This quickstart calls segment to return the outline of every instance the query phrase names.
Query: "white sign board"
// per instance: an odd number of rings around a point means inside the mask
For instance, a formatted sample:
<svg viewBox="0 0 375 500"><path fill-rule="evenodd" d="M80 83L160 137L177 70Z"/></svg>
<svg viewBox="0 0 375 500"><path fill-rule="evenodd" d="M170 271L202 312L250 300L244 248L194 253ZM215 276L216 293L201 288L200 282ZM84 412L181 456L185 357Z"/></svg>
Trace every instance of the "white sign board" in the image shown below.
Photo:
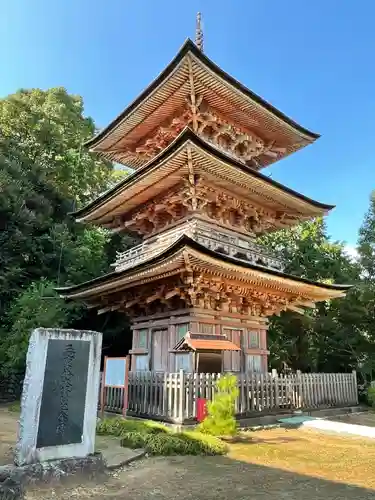
<svg viewBox="0 0 375 500"><path fill-rule="evenodd" d="M125 387L126 362L126 358L113 358L107 357L105 367L105 386L120 387Z"/></svg>

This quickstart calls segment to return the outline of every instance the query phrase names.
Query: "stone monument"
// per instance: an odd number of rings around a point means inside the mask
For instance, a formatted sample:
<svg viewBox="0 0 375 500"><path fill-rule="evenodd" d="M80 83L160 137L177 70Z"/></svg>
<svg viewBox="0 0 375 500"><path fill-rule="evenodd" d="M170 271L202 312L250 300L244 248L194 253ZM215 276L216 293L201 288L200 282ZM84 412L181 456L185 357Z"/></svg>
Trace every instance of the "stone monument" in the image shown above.
<svg viewBox="0 0 375 500"><path fill-rule="evenodd" d="M99 387L102 334L97 332L38 328L31 335L27 356L27 363L22 395L18 442L16 446L15 462L18 466L51 460L71 458L82 458L94 453Z"/></svg>

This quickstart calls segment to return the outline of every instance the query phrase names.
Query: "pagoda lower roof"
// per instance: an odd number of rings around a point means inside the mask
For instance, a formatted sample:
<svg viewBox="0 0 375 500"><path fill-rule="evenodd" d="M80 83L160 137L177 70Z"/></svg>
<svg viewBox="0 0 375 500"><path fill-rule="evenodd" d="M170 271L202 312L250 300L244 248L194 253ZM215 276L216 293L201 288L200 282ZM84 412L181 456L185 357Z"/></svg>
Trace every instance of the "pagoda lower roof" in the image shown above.
<svg viewBox="0 0 375 500"><path fill-rule="evenodd" d="M176 345L173 350L178 351L190 350L195 351L241 351L241 348L232 342L227 339L226 335L219 335L211 334L207 335L198 333L187 332L183 338Z"/></svg>
<svg viewBox="0 0 375 500"><path fill-rule="evenodd" d="M81 284L56 289L62 298L79 299L89 303L96 300L102 296L109 296L124 290L170 277L179 275L187 269L194 272L211 274L220 279L231 279L244 284L280 293L292 294L313 302L331 299L344 296L346 291L351 288L351 285L339 285L316 282L267 268L263 266L245 262L229 256L218 253L198 243L187 236L183 236L162 252L146 261L120 272L112 272Z"/></svg>
<svg viewBox="0 0 375 500"><path fill-rule="evenodd" d="M228 117L236 124L250 130L264 140L285 148L285 152L274 158L270 157L263 159L263 167L315 141L320 136L304 128L259 96L247 88L220 68L196 47L194 43L188 39L167 67L123 112L85 145L110 160L135 168L139 167L139 160L133 154L139 142L150 135L166 120L172 117L186 105L186 100L192 92L203 97L211 106L224 116Z"/></svg>
<svg viewBox="0 0 375 500"><path fill-rule="evenodd" d="M156 196L177 184L188 174L188 154L193 160L194 173L210 176L212 182L220 188L231 190L233 194L243 199L277 211L288 212L300 219L308 219L326 214L334 205L323 204L299 193L289 188L233 158L196 135L188 126L167 148L141 168L104 193L95 200L73 214L78 221L87 221L111 227L112 222L119 216L123 215L151 200Z"/></svg>

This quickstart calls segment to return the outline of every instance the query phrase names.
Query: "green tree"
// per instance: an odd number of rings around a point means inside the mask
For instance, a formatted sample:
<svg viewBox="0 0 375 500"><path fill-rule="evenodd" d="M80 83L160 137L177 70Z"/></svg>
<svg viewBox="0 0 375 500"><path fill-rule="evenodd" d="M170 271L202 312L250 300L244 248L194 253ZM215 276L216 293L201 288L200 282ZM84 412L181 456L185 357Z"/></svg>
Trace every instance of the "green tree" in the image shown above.
<svg viewBox="0 0 375 500"><path fill-rule="evenodd" d="M95 158L82 148L82 143L95 132L93 120L83 117L83 103L80 97L68 95L64 89L52 89L45 91L34 89L20 91L0 101L0 360L3 370L17 369L23 365L30 331L37 326L53 327L60 326L99 329L104 332L104 343L109 335L110 345L117 345L117 339L128 327L126 319L114 313L109 313L98 318L78 304L65 304L53 291L53 287L74 284L94 278L110 270L109 265L114 259L117 250L124 250L132 241L130 237L117 235L112 238L108 230L77 224L69 214L76 205L91 199L124 176L127 172L113 175L112 164Z"/></svg>
<svg viewBox="0 0 375 500"><path fill-rule="evenodd" d="M43 172L45 180L57 188L61 196L73 200L78 204L83 203L98 195L109 186L112 177L113 167L110 162L104 161L91 154L83 147L83 143L93 136L95 132L95 126L92 119L83 115L83 102L82 97L68 94L64 88L53 88L48 90L35 89L21 90L0 100L0 128L2 139L2 146L8 159L22 164L23 169L33 169L36 164Z"/></svg>
<svg viewBox="0 0 375 500"><path fill-rule="evenodd" d="M286 264L285 272L311 280L323 282L350 283L357 282L359 278L360 268L359 264L355 263L351 259L346 253L344 244L340 242L332 242L327 234L326 224L322 218L317 218L311 221L307 221L289 229L283 230L263 236L258 242L277 252L284 260Z"/></svg>
<svg viewBox="0 0 375 500"><path fill-rule="evenodd" d="M60 224L66 218L71 206L56 190L53 186L46 181L42 171L37 166L32 169L23 169L23 165L0 154L0 312L0 318L9 301L25 287L35 280L54 275L58 267L58 257L54 243L50 236L51 227L55 224Z"/></svg>
<svg viewBox="0 0 375 500"><path fill-rule="evenodd" d="M235 417L235 403L239 393L236 376L231 374L227 374L219 378L216 384L216 392L213 401L207 402L207 411L208 415L198 427L199 431L216 436L232 436L236 434L238 429Z"/></svg>
<svg viewBox="0 0 375 500"><path fill-rule="evenodd" d="M368 282L375 282L375 191L372 191L370 198L370 205L368 211L365 216L361 227L359 231L358 248L359 257L361 265L364 271L364 276Z"/></svg>
<svg viewBox="0 0 375 500"><path fill-rule="evenodd" d="M373 378L375 371L375 190L370 194L370 201L369 208L365 216L361 227L359 231L358 247L359 261L361 265L363 283L362 287L363 301L366 307L366 312L363 316L363 332L371 348L363 352L361 363L361 368L364 378Z"/></svg>
<svg viewBox="0 0 375 500"><path fill-rule="evenodd" d="M18 371L23 369L25 362L25 356L27 351L30 332L37 327L64 327L68 325L69 321L79 309L78 304L66 304L63 300L58 297L53 288L55 284L45 280L41 280L32 284L14 300L6 316L5 320L7 328L3 330L1 341L0 358L0 374L6 376L12 371Z"/></svg>
<svg viewBox="0 0 375 500"><path fill-rule="evenodd" d="M268 336L271 354L270 359L272 366L280 370L285 362L291 368L306 371L343 371L358 367L363 350L369 348L368 341L363 329L364 317L366 309L360 276L361 270L360 265L348 256L342 243L330 241L323 220L319 218L313 221L305 222L293 228L264 236L261 242L281 254L286 263L285 272L320 282L354 284L355 288L348 292L347 297L319 303L312 309L307 309L303 315L285 311L278 317L271 318Z"/></svg>

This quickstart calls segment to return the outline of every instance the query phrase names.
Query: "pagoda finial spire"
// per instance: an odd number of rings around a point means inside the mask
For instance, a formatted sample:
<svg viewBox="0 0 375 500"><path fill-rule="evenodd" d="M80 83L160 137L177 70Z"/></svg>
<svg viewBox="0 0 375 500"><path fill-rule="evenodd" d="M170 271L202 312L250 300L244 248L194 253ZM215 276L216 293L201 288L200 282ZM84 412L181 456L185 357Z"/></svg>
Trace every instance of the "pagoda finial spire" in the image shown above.
<svg viewBox="0 0 375 500"><path fill-rule="evenodd" d="M203 32L201 22L201 13L199 12L197 13L196 22L196 26L195 43L198 48L203 52L203 43L204 39L203 36Z"/></svg>

